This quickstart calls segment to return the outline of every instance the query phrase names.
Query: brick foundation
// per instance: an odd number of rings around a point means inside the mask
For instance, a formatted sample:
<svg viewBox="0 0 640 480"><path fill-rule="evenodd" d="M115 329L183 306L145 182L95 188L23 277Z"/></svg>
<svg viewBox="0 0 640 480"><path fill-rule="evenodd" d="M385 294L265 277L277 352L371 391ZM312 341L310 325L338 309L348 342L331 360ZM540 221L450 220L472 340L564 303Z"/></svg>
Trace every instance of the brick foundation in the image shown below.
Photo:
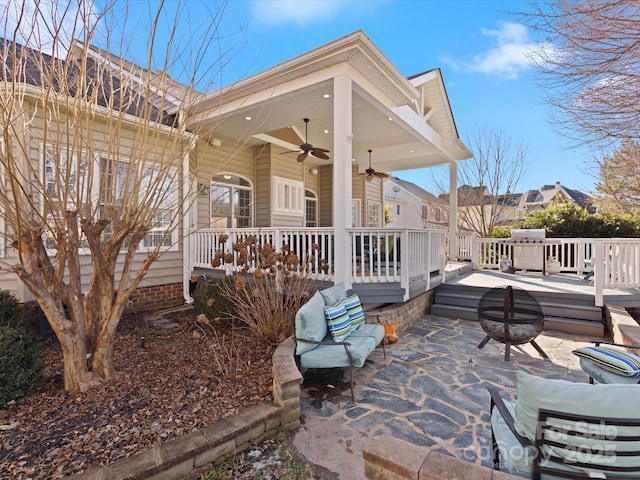
<svg viewBox="0 0 640 480"><path fill-rule="evenodd" d="M401 329L405 327L415 320L420 318L425 315L430 315L431 311L431 306L433 303L434 291L430 290L402 304L394 304L384 308L367 311L367 314L379 315L382 323L388 322L393 324L397 330Z"/></svg>
<svg viewBox="0 0 640 480"><path fill-rule="evenodd" d="M127 312L151 309L155 309L176 306L184 304L182 283L164 285L147 287L143 287L136 289L127 303L126 310Z"/></svg>

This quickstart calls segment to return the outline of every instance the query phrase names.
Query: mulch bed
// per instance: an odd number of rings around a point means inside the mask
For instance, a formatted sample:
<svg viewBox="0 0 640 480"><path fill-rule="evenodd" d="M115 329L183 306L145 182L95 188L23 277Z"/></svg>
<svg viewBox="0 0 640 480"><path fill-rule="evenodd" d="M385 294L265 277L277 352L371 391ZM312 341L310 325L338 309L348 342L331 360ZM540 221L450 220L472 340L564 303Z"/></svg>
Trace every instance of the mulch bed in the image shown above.
<svg viewBox="0 0 640 480"><path fill-rule="evenodd" d="M114 361L118 375L117 379L83 394L69 394L63 390L62 373L62 355L57 341L49 340L45 346L49 359L41 386L37 391L0 409L0 479L54 479L102 466L208 425L263 401L272 399L272 347L262 343L246 330L235 328L216 332L196 322L196 314L191 308L164 315L180 325L177 329L163 330L144 320L141 313L124 315L116 334ZM218 360L227 366L240 363L241 368L226 376L220 372ZM144 349L141 340L144 335Z"/></svg>

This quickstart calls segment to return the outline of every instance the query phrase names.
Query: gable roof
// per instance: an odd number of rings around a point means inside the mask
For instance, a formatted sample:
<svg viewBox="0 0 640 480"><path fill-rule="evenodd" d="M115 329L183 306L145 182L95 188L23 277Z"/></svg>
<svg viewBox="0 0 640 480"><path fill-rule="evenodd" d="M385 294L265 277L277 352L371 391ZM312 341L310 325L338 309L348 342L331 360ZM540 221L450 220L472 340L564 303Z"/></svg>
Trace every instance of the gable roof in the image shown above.
<svg viewBox="0 0 640 480"><path fill-rule="evenodd" d="M399 178L394 176L389 176L387 182L394 184L403 189L407 192L421 200L426 201L433 203L443 203L443 201L434 195L412 182L405 180Z"/></svg>
<svg viewBox="0 0 640 480"><path fill-rule="evenodd" d="M23 84L52 90L61 95L68 95L75 98L80 95L102 107L109 108L136 117L147 117L168 126L175 126L176 114L167 112L175 107L175 103L167 101L167 95L148 95L146 84L139 80L146 70L130 62L124 62L118 67L111 63L117 57L111 56L109 60L101 51L95 48L90 48L91 53L86 60L86 66L82 66L78 54L74 59L73 51L64 59L56 58L42 52L6 39L0 39L0 80L9 83L13 81L14 75L18 75ZM87 76L83 79L79 76L83 74ZM76 46L76 53L81 50Z"/></svg>

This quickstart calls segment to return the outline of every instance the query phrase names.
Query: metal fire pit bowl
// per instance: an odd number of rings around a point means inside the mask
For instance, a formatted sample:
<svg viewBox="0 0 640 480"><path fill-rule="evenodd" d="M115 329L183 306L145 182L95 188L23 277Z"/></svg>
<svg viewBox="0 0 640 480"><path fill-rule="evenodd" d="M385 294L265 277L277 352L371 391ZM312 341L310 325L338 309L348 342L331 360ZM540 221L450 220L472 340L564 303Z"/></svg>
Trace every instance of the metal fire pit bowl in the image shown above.
<svg viewBox="0 0 640 480"><path fill-rule="evenodd" d="M506 345L504 360L510 361L510 345L519 345L529 343L538 351L543 358L548 359L547 355L534 340L543 331L544 321L544 314L541 307L535 298L524 290L508 286L495 287L483 295L479 303L478 310L479 321L486 335L477 348L483 348L491 338Z"/></svg>

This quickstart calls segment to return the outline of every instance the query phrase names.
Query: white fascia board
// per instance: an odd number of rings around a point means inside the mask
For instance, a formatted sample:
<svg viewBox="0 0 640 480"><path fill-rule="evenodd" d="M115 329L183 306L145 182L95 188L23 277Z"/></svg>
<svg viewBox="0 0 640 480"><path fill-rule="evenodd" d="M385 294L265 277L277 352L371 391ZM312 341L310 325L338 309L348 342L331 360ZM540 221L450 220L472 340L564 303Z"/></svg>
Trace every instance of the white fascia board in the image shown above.
<svg viewBox="0 0 640 480"><path fill-rule="evenodd" d="M274 101L278 96L287 94L324 81L332 79L337 75L345 73L343 65L337 65L321 71L311 73L288 81L273 87L270 87L250 94L245 97L235 99L229 102L224 102L215 108L189 117L189 125L196 124L214 118L222 117L229 114L236 114L244 108L249 108L264 102Z"/></svg>

